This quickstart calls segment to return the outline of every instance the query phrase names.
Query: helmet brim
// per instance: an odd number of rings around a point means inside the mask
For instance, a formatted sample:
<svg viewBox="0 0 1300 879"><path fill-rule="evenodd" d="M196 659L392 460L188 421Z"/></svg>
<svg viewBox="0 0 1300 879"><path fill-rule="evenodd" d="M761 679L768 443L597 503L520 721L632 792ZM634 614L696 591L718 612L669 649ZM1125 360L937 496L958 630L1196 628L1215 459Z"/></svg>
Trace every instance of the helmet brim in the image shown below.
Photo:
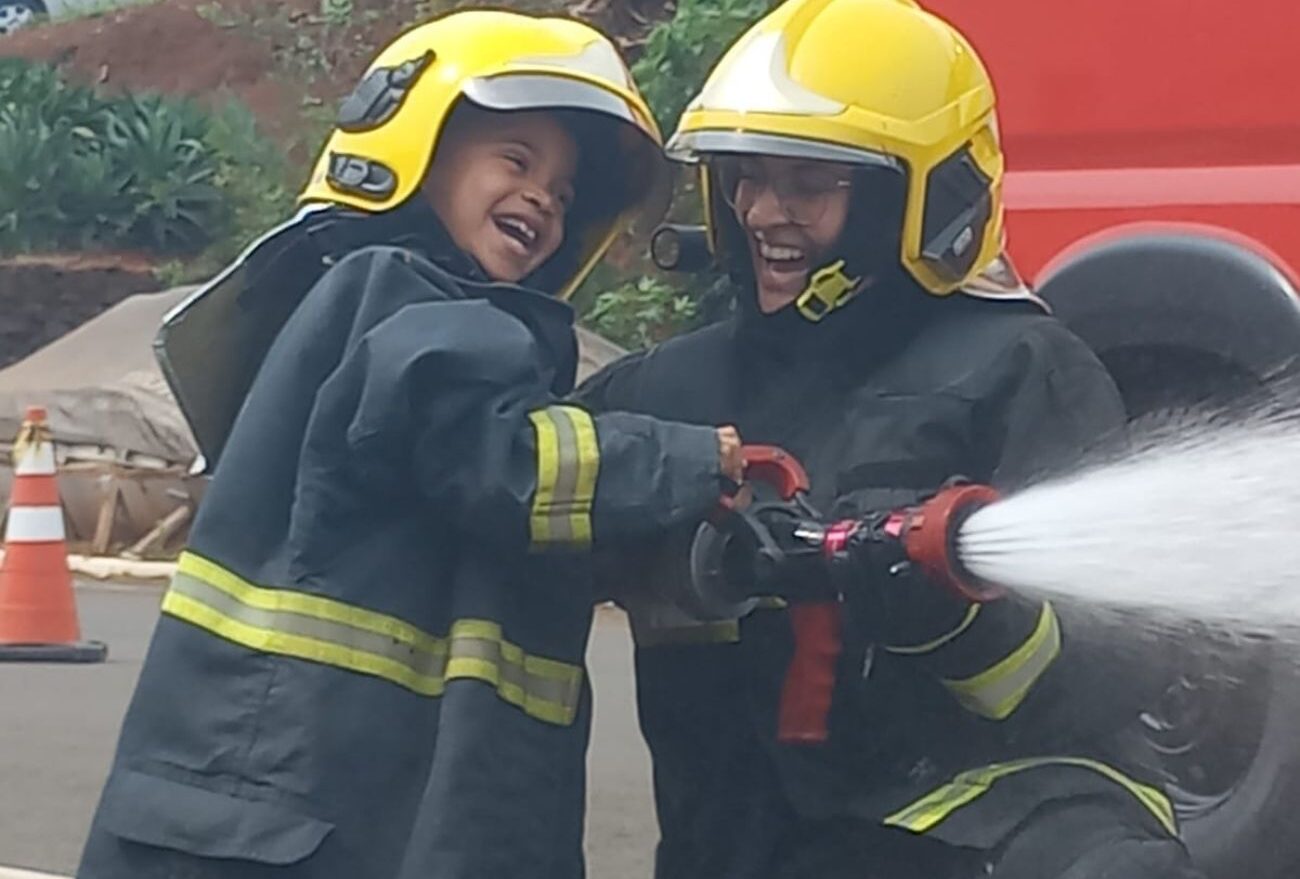
<svg viewBox="0 0 1300 879"><path fill-rule="evenodd" d="M670 158L678 162L697 163L717 155L758 155L775 157L837 162L859 166L896 170L903 170L903 164L898 158L882 153L833 143L766 133L728 130L703 130L676 134L668 144L667 153Z"/></svg>

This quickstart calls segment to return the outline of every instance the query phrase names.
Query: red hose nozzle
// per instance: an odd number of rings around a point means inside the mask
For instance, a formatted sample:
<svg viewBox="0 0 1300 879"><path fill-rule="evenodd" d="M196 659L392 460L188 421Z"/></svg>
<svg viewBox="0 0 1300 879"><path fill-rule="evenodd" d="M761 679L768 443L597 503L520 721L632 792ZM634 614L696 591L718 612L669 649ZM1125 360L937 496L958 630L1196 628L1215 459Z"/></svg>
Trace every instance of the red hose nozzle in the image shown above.
<svg viewBox="0 0 1300 879"><path fill-rule="evenodd" d="M959 484L945 488L919 506L902 512L898 524L899 536L908 557L929 577L970 601L983 602L1002 597L1005 589L975 577L961 562L957 552L957 537L963 523L979 509L1000 500L999 492L987 485Z"/></svg>

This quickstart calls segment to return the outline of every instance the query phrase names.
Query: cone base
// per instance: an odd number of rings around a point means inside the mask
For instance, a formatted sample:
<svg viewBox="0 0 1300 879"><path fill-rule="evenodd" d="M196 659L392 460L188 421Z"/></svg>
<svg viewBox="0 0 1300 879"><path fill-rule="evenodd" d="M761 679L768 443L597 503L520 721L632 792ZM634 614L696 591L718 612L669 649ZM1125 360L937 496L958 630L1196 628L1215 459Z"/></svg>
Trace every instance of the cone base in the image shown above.
<svg viewBox="0 0 1300 879"><path fill-rule="evenodd" d="M106 660L108 649L106 643L95 641L61 644L0 644L0 662L47 662L70 663L98 663Z"/></svg>

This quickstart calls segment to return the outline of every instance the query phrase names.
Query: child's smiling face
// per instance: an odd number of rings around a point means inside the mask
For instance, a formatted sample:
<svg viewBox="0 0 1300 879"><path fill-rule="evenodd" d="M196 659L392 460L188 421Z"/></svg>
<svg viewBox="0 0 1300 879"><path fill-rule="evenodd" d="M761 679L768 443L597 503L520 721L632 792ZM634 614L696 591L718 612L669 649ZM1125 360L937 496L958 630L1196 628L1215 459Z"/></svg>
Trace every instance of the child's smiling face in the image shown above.
<svg viewBox="0 0 1300 879"><path fill-rule="evenodd" d="M573 200L578 151L576 140L554 114L543 111L488 112L465 106L454 115L439 143L423 190L457 246L475 259L490 279L515 283L531 274L558 250L564 239L566 213Z"/></svg>

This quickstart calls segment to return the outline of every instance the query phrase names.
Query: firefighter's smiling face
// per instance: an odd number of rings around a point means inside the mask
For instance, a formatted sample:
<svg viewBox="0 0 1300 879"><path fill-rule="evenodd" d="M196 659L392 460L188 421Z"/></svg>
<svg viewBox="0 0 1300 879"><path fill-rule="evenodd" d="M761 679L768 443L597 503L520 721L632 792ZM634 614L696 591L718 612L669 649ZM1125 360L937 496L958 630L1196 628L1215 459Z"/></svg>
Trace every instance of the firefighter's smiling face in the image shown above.
<svg viewBox="0 0 1300 879"><path fill-rule="evenodd" d="M557 251L563 242L566 213L573 200L578 148L573 136L553 114L544 111L490 112L465 105L454 114L439 142L423 190L457 246L475 259L492 280L516 283L529 275Z"/></svg>
<svg viewBox="0 0 1300 879"><path fill-rule="evenodd" d="M719 188L744 232L750 251L760 310L765 313L774 312L794 301L807 287L811 273L833 261L833 251L846 224L851 196L851 167L840 163L791 158L741 155L722 159L715 165Z"/></svg>

